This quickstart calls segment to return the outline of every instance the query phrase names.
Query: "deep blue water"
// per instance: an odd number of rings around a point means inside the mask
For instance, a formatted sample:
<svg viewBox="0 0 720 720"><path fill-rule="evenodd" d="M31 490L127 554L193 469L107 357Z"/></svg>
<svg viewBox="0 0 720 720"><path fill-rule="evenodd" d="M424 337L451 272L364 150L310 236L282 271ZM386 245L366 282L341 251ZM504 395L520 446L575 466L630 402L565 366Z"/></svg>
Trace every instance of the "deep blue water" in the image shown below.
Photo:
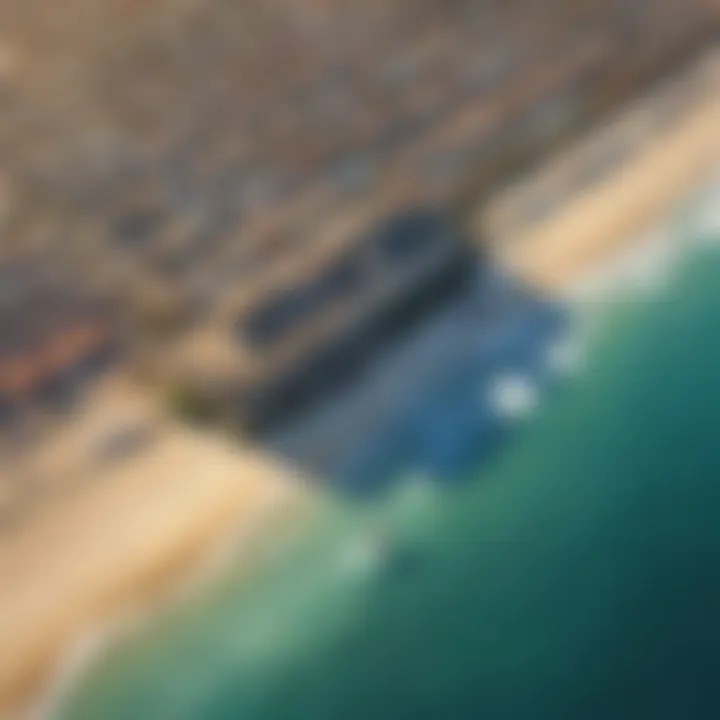
<svg viewBox="0 0 720 720"><path fill-rule="evenodd" d="M710 250L683 265L669 284L649 300L616 304L592 343L583 373L552 394L533 421L518 429L501 453L466 473L468 482L445 486L410 478L374 504L332 498L318 511L310 526L283 544L252 580L231 573L206 597L165 617L146 635L112 654L73 697L63 716L71 719L249 720L711 720L720 714L720 250Z"/></svg>

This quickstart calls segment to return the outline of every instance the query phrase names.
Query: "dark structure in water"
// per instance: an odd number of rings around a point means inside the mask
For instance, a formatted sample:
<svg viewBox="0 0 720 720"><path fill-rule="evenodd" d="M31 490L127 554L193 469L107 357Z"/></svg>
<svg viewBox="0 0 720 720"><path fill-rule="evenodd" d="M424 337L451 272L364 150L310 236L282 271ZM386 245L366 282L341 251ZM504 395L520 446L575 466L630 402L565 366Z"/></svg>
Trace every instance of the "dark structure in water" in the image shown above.
<svg viewBox="0 0 720 720"><path fill-rule="evenodd" d="M267 360L266 371L248 381L239 398L239 418L244 426L257 431L272 427L352 380L372 358L445 301L461 292L476 272L476 255L442 215L426 210L414 210L396 216L348 247L324 266L310 281L269 298L236 321L235 334L239 343L248 345Z"/></svg>
<svg viewBox="0 0 720 720"><path fill-rule="evenodd" d="M370 231L312 260L310 267L265 289L234 314L230 330L235 358L230 376L226 371L221 383L212 383L210 404L220 409L221 415L254 435L274 429L354 379L368 363L413 325L468 286L477 273L477 253L442 213L419 207L393 216Z"/></svg>

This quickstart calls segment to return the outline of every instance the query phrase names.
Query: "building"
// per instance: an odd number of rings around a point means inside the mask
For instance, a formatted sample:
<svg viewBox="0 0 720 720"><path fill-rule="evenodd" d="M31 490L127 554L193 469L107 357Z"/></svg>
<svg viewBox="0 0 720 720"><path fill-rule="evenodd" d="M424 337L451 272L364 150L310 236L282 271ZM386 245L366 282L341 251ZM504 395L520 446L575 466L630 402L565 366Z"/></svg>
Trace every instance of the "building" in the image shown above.
<svg viewBox="0 0 720 720"><path fill-rule="evenodd" d="M250 431L261 431L279 425L354 377L374 355L397 339L413 321L433 311L447 298L458 294L475 275L478 262L476 254L441 213L416 207L378 222L371 231L364 231L349 240L329 242L323 254L286 269L283 274L267 274L257 286L224 309L222 321L210 332L205 328L191 338L167 360L174 365L178 380L206 398L220 415Z"/></svg>

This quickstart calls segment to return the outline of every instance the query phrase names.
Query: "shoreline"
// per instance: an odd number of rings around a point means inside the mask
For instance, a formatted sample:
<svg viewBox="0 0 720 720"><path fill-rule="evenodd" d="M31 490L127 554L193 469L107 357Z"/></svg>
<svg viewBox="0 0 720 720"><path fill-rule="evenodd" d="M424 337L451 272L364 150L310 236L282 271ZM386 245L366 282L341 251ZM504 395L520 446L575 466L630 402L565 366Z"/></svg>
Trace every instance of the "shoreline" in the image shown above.
<svg viewBox="0 0 720 720"><path fill-rule="evenodd" d="M152 447L102 472L69 496L57 497L0 540L0 577L7 590L0 597L0 642L8 659L0 662L0 718L43 717L45 709L128 622L132 626L198 587L238 556L250 566L259 547L278 535L277 523L287 528L308 514L317 502L313 492L286 467L257 448L232 446L229 442L164 421ZM658 216L720 163L720 100L712 97L650 143L633 159L584 193L563 203L554 215L493 248L501 265L534 286L561 298L580 279L608 265L619 253L632 251Z"/></svg>
<svg viewBox="0 0 720 720"><path fill-rule="evenodd" d="M651 230L657 219L704 178L710 176L720 160L720 98L710 98L674 128L653 139L649 146L589 191L571 199L555 214L529 230L504 239L501 245L493 248L499 261L512 275L524 279L529 285L553 294L563 293L565 289L603 265Z"/></svg>
<svg viewBox="0 0 720 720"><path fill-rule="evenodd" d="M0 547L0 574L14 592L4 592L0 599L0 638L8 659L0 665L0 718L35 718L58 689L83 644L93 635L114 639L114 627L133 617L142 618L190 594L227 564L228 557L239 557L250 566L257 552L279 533L276 525L291 526L312 509L312 499L303 482L291 477L290 471L250 449L235 449L223 442L173 426L159 442L157 448L95 480L75 496L64 498L41 510Z"/></svg>
<svg viewBox="0 0 720 720"><path fill-rule="evenodd" d="M223 577L223 572L232 565L250 576L254 567L261 563L279 541L287 540L293 532L300 532L311 512L308 507L303 515L296 506L293 518L274 515L271 508L266 516L259 514L249 526L233 527L224 535L216 537L198 549L197 557L189 560L189 567L178 568L177 572L166 578L162 589L129 607L121 607L99 619L94 625L88 625L63 652L37 696L26 703L23 710L31 720L53 720L56 711L78 685L104 656L151 625L158 615L197 598L208 585ZM282 529L276 527L281 521L286 523Z"/></svg>

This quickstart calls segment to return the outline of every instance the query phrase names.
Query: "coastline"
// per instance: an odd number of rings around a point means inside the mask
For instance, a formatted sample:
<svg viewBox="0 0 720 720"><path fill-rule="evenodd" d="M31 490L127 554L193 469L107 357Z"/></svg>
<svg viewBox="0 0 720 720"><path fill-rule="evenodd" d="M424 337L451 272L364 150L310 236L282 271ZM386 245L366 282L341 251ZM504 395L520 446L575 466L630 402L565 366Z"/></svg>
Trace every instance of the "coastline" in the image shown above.
<svg viewBox="0 0 720 720"><path fill-rule="evenodd" d="M711 172L720 160L720 98L711 97L689 114L678 125L655 138L632 159L591 189L566 203L558 212L530 229L515 236L505 238L493 248L500 262L510 273L551 294L560 294L625 249L649 230L662 213Z"/></svg>
<svg viewBox="0 0 720 720"><path fill-rule="evenodd" d="M0 642L6 651L0 665L0 718L37 717L38 688L50 691L83 637L97 629L102 634L118 619L146 613L195 585L193 581L222 564L222 554L242 555L247 562L279 524L287 525L309 510L312 504L304 485L278 464L252 450L237 450L218 440L175 426L165 429L153 449L108 471L73 496L61 498L44 508L0 544L0 571L4 590L0 598Z"/></svg>
<svg viewBox="0 0 720 720"><path fill-rule="evenodd" d="M92 628L106 628L113 620L147 612L177 595L204 568L221 564L212 559L228 545L251 561L252 552L276 530L276 524L298 519L313 506L313 493L284 466L255 449L233 447L224 441L165 421L151 448L107 470L73 495L59 497L6 536L0 536L0 576L4 590L0 598L0 639L5 659L0 662L0 718L37 717L37 687L50 687L50 695L63 673L63 658L71 658L78 641ZM562 205L557 213L516 237L503 239L493 249L503 266L533 285L559 297L586 276L639 241L643 233L668 206L706 175L720 161L720 100L710 99L644 148L640 154L590 190Z"/></svg>

